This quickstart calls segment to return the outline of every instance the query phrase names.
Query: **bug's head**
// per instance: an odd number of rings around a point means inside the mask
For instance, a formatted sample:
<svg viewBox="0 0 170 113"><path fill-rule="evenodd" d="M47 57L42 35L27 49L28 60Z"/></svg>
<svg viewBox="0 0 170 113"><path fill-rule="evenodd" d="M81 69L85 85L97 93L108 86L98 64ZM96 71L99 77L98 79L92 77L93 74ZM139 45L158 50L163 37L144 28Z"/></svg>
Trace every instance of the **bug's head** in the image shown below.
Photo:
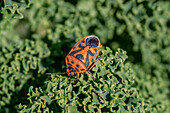
<svg viewBox="0 0 170 113"><path fill-rule="evenodd" d="M67 72L68 76L74 76L72 75L76 74L75 69L71 67L67 67Z"/></svg>
<svg viewBox="0 0 170 113"><path fill-rule="evenodd" d="M93 36L88 36L86 39L86 45L90 47L97 47L98 46L100 42L98 38L99 37Z"/></svg>

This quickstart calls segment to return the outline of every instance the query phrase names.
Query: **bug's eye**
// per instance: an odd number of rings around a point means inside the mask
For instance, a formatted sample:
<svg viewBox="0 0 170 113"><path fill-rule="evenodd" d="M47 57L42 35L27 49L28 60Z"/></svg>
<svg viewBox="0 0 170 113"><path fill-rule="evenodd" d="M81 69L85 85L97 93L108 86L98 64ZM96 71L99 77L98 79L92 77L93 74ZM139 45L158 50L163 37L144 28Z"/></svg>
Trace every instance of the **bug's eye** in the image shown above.
<svg viewBox="0 0 170 113"><path fill-rule="evenodd" d="M97 47L99 45L99 41L97 37L89 37L91 38L87 38L86 41L86 45L92 47Z"/></svg>

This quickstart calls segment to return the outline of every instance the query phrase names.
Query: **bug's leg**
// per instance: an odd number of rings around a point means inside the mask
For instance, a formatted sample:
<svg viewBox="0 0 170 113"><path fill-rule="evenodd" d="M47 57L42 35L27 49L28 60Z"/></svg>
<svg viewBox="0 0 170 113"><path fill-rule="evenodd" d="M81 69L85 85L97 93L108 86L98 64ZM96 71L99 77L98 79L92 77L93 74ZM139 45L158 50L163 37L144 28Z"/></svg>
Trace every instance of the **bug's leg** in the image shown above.
<svg viewBox="0 0 170 113"><path fill-rule="evenodd" d="M93 76L87 72L85 72L85 73L94 79L95 79L94 76Z"/></svg>
<svg viewBox="0 0 170 113"><path fill-rule="evenodd" d="M62 72L64 73L46 73L47 75L56 74L67 74L67 72Z"/></svg>
<svg viewBox="0 0 170 113"><path fill-rule="evenodd" d="M75 81L79 80L79 78L78 73L76 73L76 79L73 79L69 82L72 83L70 82Z"/></svg>
<svg viewBox="0 0 170 113"><path fill-rule="evenodd" d="M79 80L79 77L77 72L76 75L76 81Z"/></svg>
<svg viewBox="0 0 170 113"><path fill-rule="evenodd" d="M95 62L88 70L88 71L92 69L97 62L105 56L101 56L103 57L98 58Z"/></svg>

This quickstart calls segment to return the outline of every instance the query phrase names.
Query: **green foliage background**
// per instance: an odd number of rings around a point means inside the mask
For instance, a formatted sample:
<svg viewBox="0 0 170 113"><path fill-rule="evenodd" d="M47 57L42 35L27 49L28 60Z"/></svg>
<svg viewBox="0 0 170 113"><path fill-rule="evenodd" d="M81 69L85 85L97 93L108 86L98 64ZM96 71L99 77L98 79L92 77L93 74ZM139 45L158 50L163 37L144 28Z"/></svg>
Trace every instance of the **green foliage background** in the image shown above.
<svg viewBox="0 0 170 113"><path fill-rule="evenodd" d="M31 0L1 0L0 3L0 112L50 112L100 112L153 112L168 113L170 110L170 34L170 1L142 0L80 0ZM70 83L71 77L60 75L45 75L45 72L63 72L62 68L66 67L64 58L75 43L83 37L89 35L95 35L99 37L102 44L102 48L99 56L104 56L90 72L96 79L94 80L85 74L80 74L80 80Z"/></svg>

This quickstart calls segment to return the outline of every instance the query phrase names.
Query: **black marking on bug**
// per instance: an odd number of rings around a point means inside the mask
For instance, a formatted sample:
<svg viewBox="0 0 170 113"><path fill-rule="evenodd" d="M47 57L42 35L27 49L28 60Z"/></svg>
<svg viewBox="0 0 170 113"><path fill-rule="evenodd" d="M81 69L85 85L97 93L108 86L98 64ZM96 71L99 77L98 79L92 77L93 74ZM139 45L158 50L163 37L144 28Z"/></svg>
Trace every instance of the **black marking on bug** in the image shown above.
<svg viewBox="0 0 170 113"><path fill-rule="evenodd" d="M80 67L79 63L78 65L77 63L76 67Z"/></svg>
<svg viewBox="0 0 170 113"><path fill-rule="evenodd" d="M68 55L71 56L72 56L76 53L84 49L78 49L80 50L73 51Z"/></svg>
<svg viewBox="0 0 170 113"><path fill-rule="evenodd" d="M81 54L77 54L75 57L81 61L83 62L84 58L85 57Z"/></svg>
<svg viewBox="0 0 170 113"><path fill-rule="evenodd" d="M70 66L72 66L72 64L68 63L66 63Z"/></svg>
<svg viewBox="0 0 170 113"><path fill-rule="evenodd" d="M70 56L74 56L74 54L83 50L84 50L85 46L83 46L80 44L77 46L81 49L73 51L68 55Z"/></svg>
<svg viewBox="0 0 170 113"><path fill-rule="evenodd" d="M87 54L85 65L86 67L87 68L90 62L89 59L89 55Z"/></svg>
<svg viewBox="0 0 170 113"><path fill-rule="evenodd" d="M92 53L89 49L87 52L86 62L85 63L86 69L88 67L90 63L89 59L89 55L94 56L96 54Z"/></svg>
<svg viewBox="0 0 170 113"><path fill-rule="evenodd" d="M97 54L98 49L94 49Z"/></svg>
<svg viewBox="0 0 170 113"><path fill-rule="evenodd" d="M72 48L74 49L79 45L81 44L79 43L84 43L86 41L83 40L81 41Z"/></svg>
<svg viewBox="0 0 170 113"><path fill-rule="evenodd" d="M78 71L79 73L79 69L75 68L77 72Z"/></svg>
<svg viewBox="0 0 170 113"><path fill-rule="evenodd" d="M68 56L67 58L68 63L69 61Z"/></svg>
<svg viewBox="0 0 170 113"><path fill-rule="evenodd" d="M80 44L77 46L82 49L86 48L84 47L86 46L83 46Z"/></svg>
<svg viewBox="0 0 170 113"><path fill-rule="evenodd" d="M94 36L87 38L86 41L86 46L89 46L90 48L93 47L98 47L99 43L99 41L97 37L92 37Z"/></svg>
<svg viewBox="0 0 170 113"><path fill-rule="evenodd" d="M90 61L93 62L94 62L96 55L97 57L97 51L99 50L95 49L94 49L96 53L95 54L92 60Z"/></svg>
<svg viewBox="0 0 170 113"><path fill-rule="evenodd" d="M71 61L72 64L74 64L74 61Z"/></svg>
<svg viewBox="0 0 170 113"><path fill-rule="evenodd" d="M89 49L87 52L87 54L91 54L89 55L94 56L94 52L93 54Z"/></svg>
<svg viewBox="0 0 170 113"><path fill-rule="evenodd" d="M86 69L81 69L79 70L84 71Z"/></svg>
<svg viewBox="0 0 170 113"><path fill-rule="evenodd" d="M74 46L73 49L74 49L78 46Z"/></svg>

